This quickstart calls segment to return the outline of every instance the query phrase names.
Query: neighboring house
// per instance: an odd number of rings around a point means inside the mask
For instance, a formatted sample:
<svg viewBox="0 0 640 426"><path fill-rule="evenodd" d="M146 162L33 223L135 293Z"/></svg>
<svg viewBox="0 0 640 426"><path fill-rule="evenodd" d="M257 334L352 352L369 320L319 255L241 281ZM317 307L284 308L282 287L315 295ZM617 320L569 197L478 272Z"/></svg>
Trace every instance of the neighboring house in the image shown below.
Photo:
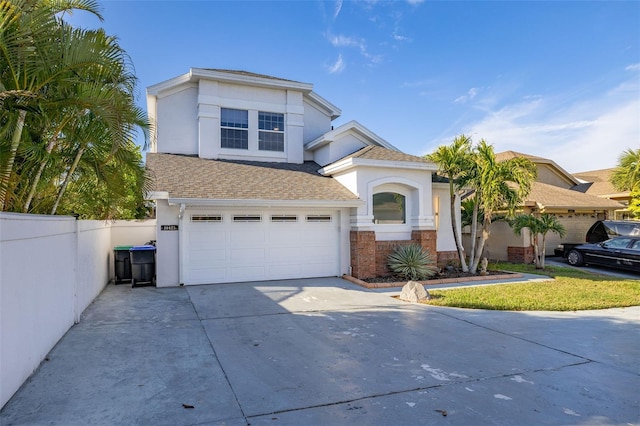
<svg viewBox="0 0 640 426"><path fill-rule="evenodd" d="M423 158L405 154L357 122L351 121L334 129L331 122L342 113L337 107L314 92L311 84L238 71L192 68L189 73L147 88L148 112L154 126L151 148L147 156L147 167L155 178L153 198L156 202L157 224L157 285L162 286L350 275L365 279L386 273L386 256L396 245L415 242L437 254L440 264L457 258L450 222L448 188L445 184L431 182L437 166Z"/></svg>
<svg viewBox="0 0 640 426"><path fill-rule="evenodd" d="M517 157L525 157L532 161L537 167L537 177L532 186L532 190L522 206L522 212L538 214L546 213L554 215L567 231L565 237L561 238L555 233L548 232L546 242L546 251L549 255L553 255L553 250L561 241L570 242L580 242L585 241L586 232L593 223L600 219L610 219L615 217L615 212L624 207L618 201L600 197L580 191L581 181L566 171L552 160L511 151L496 154L498 162ZM531 262L533 258L533 250L530 246L528 233L524 232L520 237L516 236L511 228L506 222L500 221L492 224L491 235L484 253L489 259L504 260L515 262Z"/></svg>
<svg viewBox="0 0 640 426"><path fill-rule="evenodd" d="M574 189L586 194L617 201L621 203L624 207L617 209L614 214L610 219L615 219L622 220L635 218L629 211L628 207L631 200L631 195L630 191L617 191L614 187L610 180L614 168L606 169L576 173L572 175L581 182Z"/></svg>

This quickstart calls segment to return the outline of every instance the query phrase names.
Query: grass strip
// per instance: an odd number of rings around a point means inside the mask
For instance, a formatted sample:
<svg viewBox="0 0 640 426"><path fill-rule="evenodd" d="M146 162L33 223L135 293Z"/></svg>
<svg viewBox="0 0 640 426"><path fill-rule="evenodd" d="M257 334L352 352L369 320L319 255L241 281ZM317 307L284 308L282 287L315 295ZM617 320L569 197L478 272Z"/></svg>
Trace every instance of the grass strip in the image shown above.
<svg viewBox="0 0 640 426"><path fill-rule="evenodd" d="M477 309L524 311L573 311L635 306L640 305L640 280L624 279L600 275L573 268L549 266L544 271L536 270L531 265L517 265L500 263L491 268L515 272L536 273L554 277L553 281L530 283L504 284L429 291L432 299L423 302L430 305Z"/></svg>

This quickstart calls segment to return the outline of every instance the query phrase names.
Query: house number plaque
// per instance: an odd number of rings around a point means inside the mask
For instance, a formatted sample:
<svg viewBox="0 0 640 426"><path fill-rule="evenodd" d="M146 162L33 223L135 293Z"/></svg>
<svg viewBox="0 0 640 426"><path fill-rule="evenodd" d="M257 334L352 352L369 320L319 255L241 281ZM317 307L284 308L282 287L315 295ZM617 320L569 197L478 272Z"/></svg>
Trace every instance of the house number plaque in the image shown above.
<svg viewBox="0 0 640 426"><path fill-rule="evenodd" d="M161 231L178 231L178 225L161 225Z"/></svg>

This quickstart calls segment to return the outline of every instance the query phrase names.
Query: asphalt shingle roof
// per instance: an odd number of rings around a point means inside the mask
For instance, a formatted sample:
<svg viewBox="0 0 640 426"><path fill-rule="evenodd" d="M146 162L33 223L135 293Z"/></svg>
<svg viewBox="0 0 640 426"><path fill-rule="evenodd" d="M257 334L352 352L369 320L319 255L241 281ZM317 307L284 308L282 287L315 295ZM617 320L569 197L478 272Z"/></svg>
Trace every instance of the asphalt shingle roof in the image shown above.
<svg viewBox="0 0 640 426"><path fill-rule="evenodd" d="M616 190L610 180L611 175L614 169L605 169L576 173L573 175L579 179L588 182L588 184L581 184L576 189L591 195L601 196L619 194L628 194L630 191L620 191Z"/></svg>
<svg viewBox="0 0 640 426"><path fill-rule="evenodd" d="M554 207L583 208L598 208L602 209L611 208L621 208L623 205L616 201L587 194L580 192L551 185L539 182L534 182L531 191L526 201L535 202L542 206L547 208Z"/></svg>
<svg viewBox="0 0 640 426"><path fill-rule="evenodd" d="M424 158L378 146L367 146L352 154L345 156L342 160L349 158L359 158L363 159L387 161L410 162L428 163L431 164L432 162Z"/></svg>
<svg viewBox="0 0 640 426"><path fill-rule="evenodd" d="M332 178L323 176L318 173L320 166L314 162L299 164L219 160L214 160L182 155L159 153L147 153L146 163L154 181L153 185L154 191L168 192L170 198L214 199L225 200L256 200L301 201L305 200L320 201L355 201L359 198Z"/></svg>

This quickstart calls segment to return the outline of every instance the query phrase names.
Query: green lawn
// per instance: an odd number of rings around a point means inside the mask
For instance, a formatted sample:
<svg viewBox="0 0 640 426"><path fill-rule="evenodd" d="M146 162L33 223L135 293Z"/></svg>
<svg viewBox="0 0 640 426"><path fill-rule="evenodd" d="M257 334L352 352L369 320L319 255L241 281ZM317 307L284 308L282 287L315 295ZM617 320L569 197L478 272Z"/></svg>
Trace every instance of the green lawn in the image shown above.
<svg viewBox="0 0 640 426"><path fill-rule="evenodd" d="M566 311L599 309L634 306L640 305L640 280L625 279L593 274L583 270L566 267L547 266L544 271L536 270L533 265L526 265L501 263L496 265L491 265L490 269L546 275L555 278L550 281L535 283L508 284L430 291L431 299L423 303L431 305L478 309L525 311L535 310L548 311Z"/></svg>

